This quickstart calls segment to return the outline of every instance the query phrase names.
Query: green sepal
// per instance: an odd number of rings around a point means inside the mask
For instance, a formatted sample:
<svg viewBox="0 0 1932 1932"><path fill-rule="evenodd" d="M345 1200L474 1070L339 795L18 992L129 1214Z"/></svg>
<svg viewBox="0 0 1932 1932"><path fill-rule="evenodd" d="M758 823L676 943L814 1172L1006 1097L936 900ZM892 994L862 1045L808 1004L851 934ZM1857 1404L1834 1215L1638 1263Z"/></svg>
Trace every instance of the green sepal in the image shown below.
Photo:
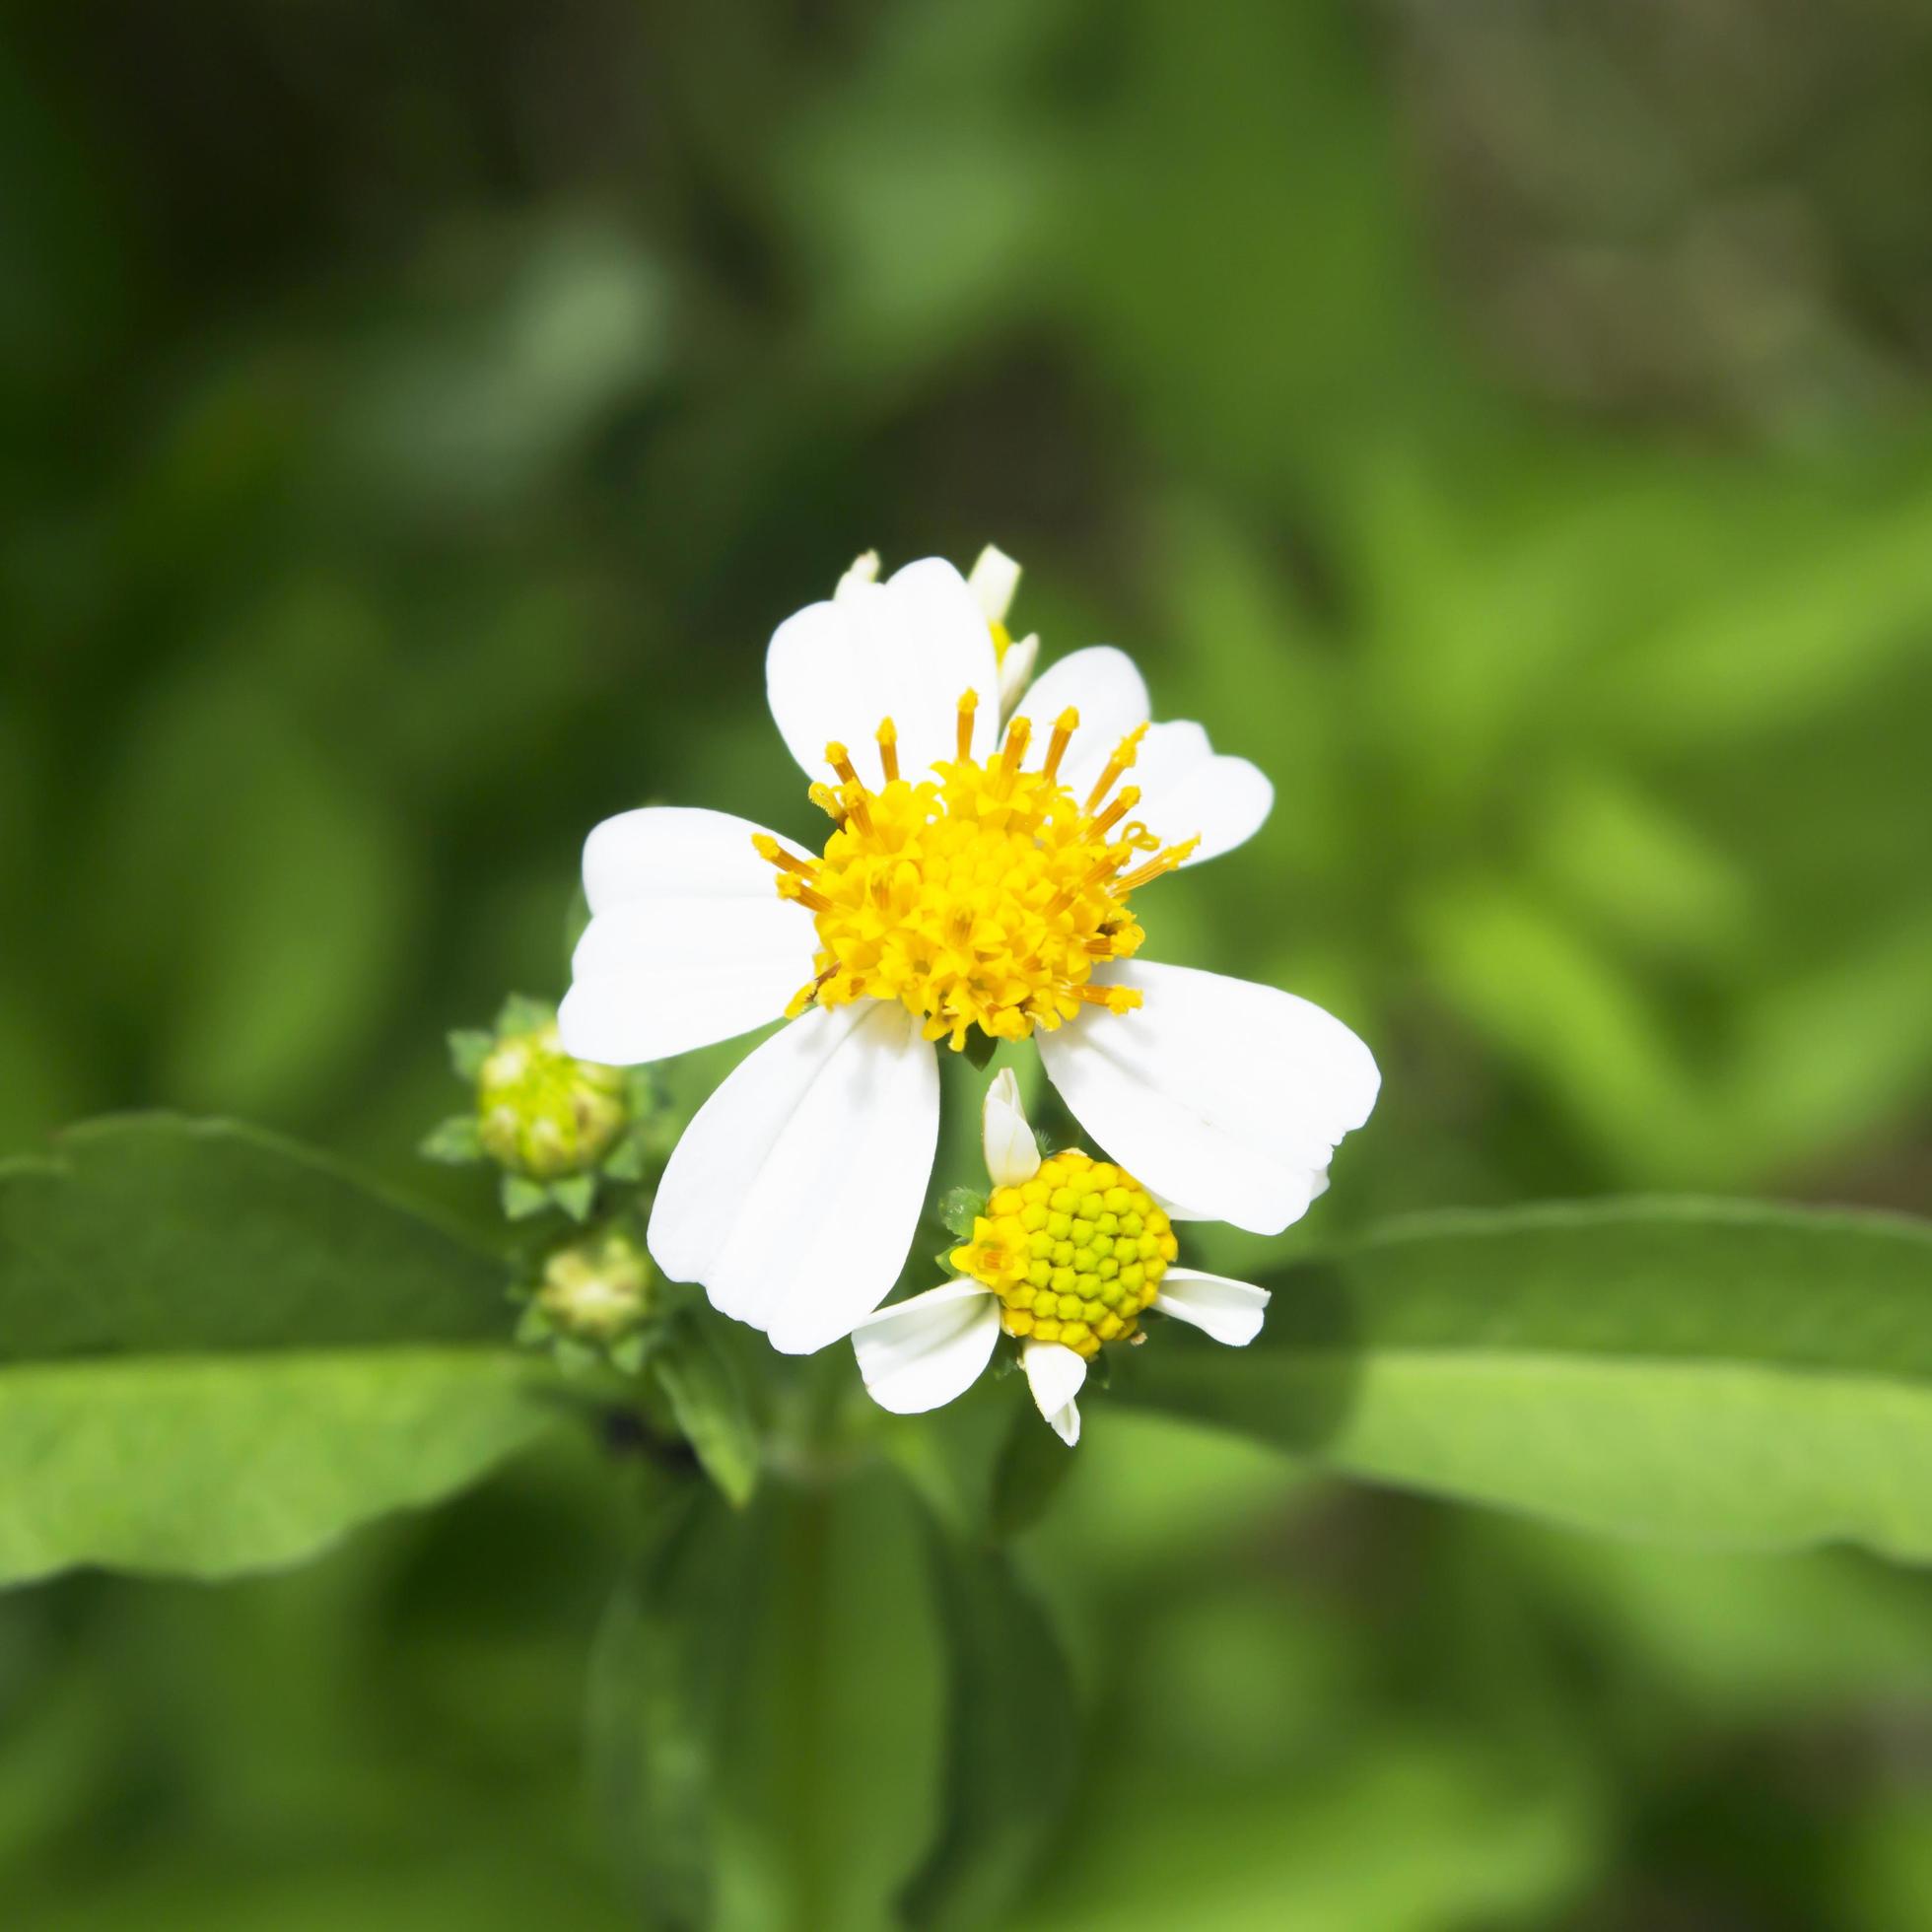
<svg viewBox="0 0 1932 1932"><path fill-rule="evenodd" d="M965 1058L976 1070L984 1071L991 1062L998 1048L998 1040L975 1027L969 1033L963 1052Z"/></svg>
<svg viewBox="0 0 1932 1932"><path fill-rule="evenodd" d="M448 1032L447 1039L451 1067L458 1077L472 1083L479 1079L484 1065L496 1044L495 1034L483 1029L455 1029Z"/></svg>
<svg viewBox="0 0 1932 1932"><path fill-rule="evenodd" d="M479 1161L485 1157L478 1121L473 1113L450 1117L440 1124L418 1143L418 1153L424 1158L440 1163L457 1165Z"/></svg>
<svg viewBox="0 0 1932 1932"><path fill-rule="evenodd" d="M496 1038L502 1038L540 1031L555 1022L556 1009L551 1003L518 994L508 996L499 1010L496 1020Z"/></svg>
<svg viewBox="0 0 1932 1932"><path fill-rule="evenodd" d="M554 1341L553 1355L559 1369L568 1376L576 1377L587 1374L598 1367L602 1359L601 1351L591 1346L574 1339L560 1336Z"/></svg>
<svg viewBox="0 0 1932 1932"><path fill-rule="evenodd" d="M640 1330L624 1338L610 1347L608 1357L613 1367L623 1374L636 1376L643 1369L651 1351L654 1339L652 1331Z"/></svg>
<svg viewBox="0 0 1932 1932"><path fill-rule="evenodd" d="M643 1137L634 1130L619 1140L601 1164L601 1172L605 1177L619 1182L636 1183L645 1179L648 1169L648 1155Z"/></svg>
<svg viewBox="0 0 1932 1932"><path fill-rule="evenodd" d="M507 1217L513 1220L526 1219L542 1211L551 1202L551 1190L544 1185L519 1174L504 1173L499 1190L502 1208Z"/></svg>
<svg viewBox="0 0 1932 1932"><path fill-rule="evenodd" d="M566 1177L551 1184L547 1190L550 1200L575 1221L582 1223L587 1219L595 1198L596 1177L593 1172Z"/></svg>
<svg viewBox="0 0 1932 1932"><path fill-rule="evenodd" d="M988 1203L986 1195L962 1186L948 1190L940 1199L937 1208L938 1218L943 1226L962 1239L969 1239L974 1231L976 1220L985 1214Z"/></svg>

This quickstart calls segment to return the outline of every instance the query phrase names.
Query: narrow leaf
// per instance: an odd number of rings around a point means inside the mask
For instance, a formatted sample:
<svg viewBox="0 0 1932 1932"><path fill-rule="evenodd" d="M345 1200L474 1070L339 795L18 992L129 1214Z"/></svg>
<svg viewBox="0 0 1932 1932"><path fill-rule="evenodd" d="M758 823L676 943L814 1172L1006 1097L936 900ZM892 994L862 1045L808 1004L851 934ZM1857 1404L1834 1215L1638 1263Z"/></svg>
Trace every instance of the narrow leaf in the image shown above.
<svg viewBox="0 0 1932 1932"><path fill-rule="evenodd" d="M552 1415L529 1364L509 1349L500 1265L430 1222L298 1148L234 1125L147 1117L95 1123L64 1136L52 1159L0 1166L0 1581L19 1581L82 1563L209 1576L294 1561L384 1510L429 1502L474 1481L544 1428Z"/></svg>
<svg viewBox="0 0 1932 1932"><path fill-rule="evenodd" d="M1898 1218L1688 1200L1626 1202L1436 1216L1398 1225L1334 1257L1278 1275L1264 1336L1247 1350L1223 1349L1171 1324L1120 1367L1118 1397L1249 1432L1343 1472L1461 1499L1525 1510L1589 1529L1733 1548L1781 1548L1847 1540L1910 1560L1932 1558L1932 1227Z"/></svg>
<svg viewBox="0 0 1932 1932"><path fill-rule="evenodd" d="M745 1568L752 1542L745 1520L724 1509L709 1486L688 1481L655 1525L649 1544L610 1607L591 1663L586 1740L591 1776L640 1923L656 1932L698 1932L712 1923L714 1792L726 1691L736 1677L747 1636Z"/></svg>
<svg viewBox="0 0 1932 1932"><path fill-rule="evenodd" d="M939 1836L901 1899L905 1919L922 1932L1003 1924L1060 1826L1059 1805L1071 1786L1078 1742L1078 1719L1071 1668L1046 1616L1000 1551L963 1542L929 1520L931 1574L948 1653L948 1724Z"/></svg>

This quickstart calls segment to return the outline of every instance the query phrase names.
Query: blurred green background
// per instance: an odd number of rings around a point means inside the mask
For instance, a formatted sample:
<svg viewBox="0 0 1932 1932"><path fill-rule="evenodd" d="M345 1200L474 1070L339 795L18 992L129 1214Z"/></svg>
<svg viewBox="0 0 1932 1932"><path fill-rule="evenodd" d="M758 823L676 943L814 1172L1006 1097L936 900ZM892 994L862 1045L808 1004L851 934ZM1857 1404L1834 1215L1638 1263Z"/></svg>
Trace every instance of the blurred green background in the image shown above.
<svg viewBox="0 0 1932 1932"><path fill-rule="evenodd" d="M810 813L759 697L767 635L870 544L892 563L998 542L1029 566L1015 627L1136 652L1165 716L1198 717L1276 779L1276 816L1240 855L1165 885L1155 950L1288 985L1336 1008L1378 1048L1386 1096L1298 1243L1410 1207L1686 1188L1925 1209L1932 1179L1932 19L1914 0L1430 0L1183 8L1150 0L382 7L356 0L25 6L0 34L0 1152L80 1115L152 1104L241 1115L325 1143L483 1223L486 1184L420 1168L412 1143L451 1103L441 1031L485 1019L506 988L557 993L580 838L612 809L671 797L804 830ZM1097 1720L1070 1828L1027 1927L1932 1927L1932 1583L1856 1557L1692 1559L1307 1481L1273 1456L1104 1408L1026 1557L1074 1631ZM9 1927L617 1927L626 1921L580 1765L586 1656L626 1543L625 1497L589 1448L524 1463L437 1519L389 1523L303 1571L222 1590L84 1578L0 1599L0 1896ZM878 1923L932 1825L939 1665L902 1496L882 1480L846 1493L824 1542L772 1583L767 1654L816 1647L820 1709L745 1697L730 1922L843 1932ZM1223 1235L1211 1258L1251 1267L1262 1245Z"/></svg>

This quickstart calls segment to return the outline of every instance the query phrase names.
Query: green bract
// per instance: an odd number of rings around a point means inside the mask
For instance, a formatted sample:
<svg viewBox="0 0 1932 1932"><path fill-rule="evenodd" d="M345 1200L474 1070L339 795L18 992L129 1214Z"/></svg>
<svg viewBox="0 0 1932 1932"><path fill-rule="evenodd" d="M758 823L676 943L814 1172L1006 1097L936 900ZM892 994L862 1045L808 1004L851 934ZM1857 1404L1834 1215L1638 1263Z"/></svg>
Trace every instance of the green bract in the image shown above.
<svg viewBox="0 0 1932 1932"><path fill-rule="evenodd" d="M475 1089L473 1112L445 1120L424 1139L419 1150L428 1158L448 1163L492 1162L501 1169L503 1210L516 1220L554 1206L581 1222L591 1212L600 1179L630 1182L644 1178L648 1124L659 1105L647 1072L575 1059L559 1043L554 1006L520 995L505 1000L492 1030L460 1029L448 1035L451 1066Z"/></svg>

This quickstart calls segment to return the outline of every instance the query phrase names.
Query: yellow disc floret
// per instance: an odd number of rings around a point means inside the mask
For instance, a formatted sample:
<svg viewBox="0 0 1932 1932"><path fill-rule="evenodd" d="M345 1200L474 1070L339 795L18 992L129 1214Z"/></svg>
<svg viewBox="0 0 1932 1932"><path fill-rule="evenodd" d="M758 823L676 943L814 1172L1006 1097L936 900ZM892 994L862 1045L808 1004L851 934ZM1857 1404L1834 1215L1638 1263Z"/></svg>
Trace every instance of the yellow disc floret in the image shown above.
<svg viewBox="0 0 1932 1932"><path fill-rule="evenodd" d="M952 1251L951 1261L963 1274L986 1284L1000 1298L1002 1327L1012 1336L1062 1344L1090 1360L1105 1342L1131 1338L1179 1249L1168 1217L1139 1183L1116 1166L1071 1149L1050 1157L1025 1184L996 1189L968 1243Z"/></svg>
<svg viewBox="0 0 1932 1932"><path fill-rule="evenodd" d="M837 822L818 861L801 861L762 834L754 844L778 869L777 890L813 911L818 939L814 979L792 1001L791 1013L871 998L898 1000L922 1020L925 1037L962 1049L975 1026L994 1039L1023 1039L1038 1026L1054 1030L1088 1001L1122 1013L1141 1003L1138 991L1090 983L1097 966L1135 954L1144 936L1128 904L1134 891L1180 864L1199 841L1165 848L1131 813L1140 794L1133 788L1114 790L1134 763L1144 725L1122 742L1083 800L1059 780L1060 766L1079 720L1070 708L1056 722L1039 769L1023 769L1033 727L1023 716L1012 721L1000 751L983 763L970 756L977 695L969 691L959 702L957 755L921 780L901 777L892 720L877 730L884 784L874 792L860 782L844 745L828 744L826 756L841 785L814 785L810 794Z"/></svg>

